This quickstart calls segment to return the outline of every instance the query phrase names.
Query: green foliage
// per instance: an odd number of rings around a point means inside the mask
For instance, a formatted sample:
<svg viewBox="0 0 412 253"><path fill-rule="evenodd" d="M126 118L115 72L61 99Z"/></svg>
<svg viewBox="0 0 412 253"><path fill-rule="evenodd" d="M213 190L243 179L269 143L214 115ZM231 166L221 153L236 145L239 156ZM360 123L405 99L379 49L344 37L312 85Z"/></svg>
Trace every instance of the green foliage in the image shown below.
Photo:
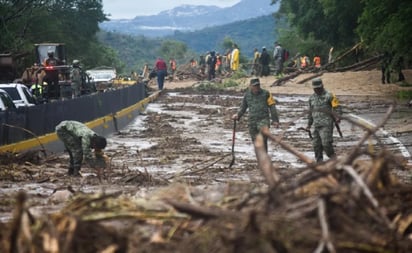
<svg viewBox="0 0 412 253"><path fill-rule="evenodd" d="M317 53L325 63L327 58L328 58L328 54L330 46L323 41L315 39L311 34L305 39L297 32L295 28L285 28L283 29L279 29L279 33L280 37L279 41L283 47L289 51L290 55L290 59L293 59L305 53L308 57L313 58Z"/></svg>
<svg viewBox="0 0 412 253"><path fill-rule="evenodd" d="M278 19L286 18L295 33L293 36L288 36L284 34L280 35L280 40L290 42L294 36L297 45L296 48L301 50L305 47L310 50L315 45L318 49L333 46L335 47L335 53L342 52L350 48L358 42L363 41L362 45L363 53L372 55L386 51L390 52L398 57L401 55L409 62L412 57L412 51L410 47L412 40L412 20L410 16L412 12L412 1L408 0L348 0L344 1L338 0L272 0L272 3L281 2L279 13L275 15ZM309 48L303 44L312 44ZM325 52L324 48L321 54Z"/></svg>
<svg viewBox="0 0 412 253"><path fill-rule="evenodd" d="M282 0L279 13L276 17L287 17L290 23L296 30L303 39L307 39L311 37L315 40L323 41L328 44L340 47L345 47L350 46L357 42L358 40L355 30L357 26L357 20L362 10L362 6L360 0L348 0L344 1L336 0Z"/></svg>
<svg viewBox="0 0 412 253"><path fill-rule="evenodd" d="M173 58L178 61L184 58L187 51L187 47L184 43L176 41L167 40L162 42L162 44L159 51L159 55L163 57L164 59L168 59Z"/></svg>
<svg viewBox="0 0 412 253"><path fill-rule="evenodd" d="M397 94L397 98L401 100L412 100L412 91L410 90L405 90L401 91L398 91Z"/></svg>
<svg viewBox="0 0 412 253"><path fill-rule="evenodd" d="M54 1L34 0L4 0L0 2L0 15L1 19L0 26L0 53L9 52L15 55L20 55L24 52L26 56L21 62L20 69L31 65L34 61L34 44L39 43L48 42L65 43L69 60L76 59L82 59L82 64L101 65L108 63L117 63L116 55L107 48L98 44L95 34L99 29L98 24L103 21L107 20L102 8L102 0L58 0Z"/></svg>
<svg viewBox="0 0 412 253"><path fill-rule="evenodd" d="M225 79L223 83L223 87L227 88L230 87L235 87L239 86L239 85L238 81L235 80L231 78L227 78L229 79Z"/></svg>
<svg viewBox="0 0 412 253"><path fill-rule="evenodd" d="M223 48L223 52L227 52L227 51L232 49L234 44L236 44L236 43L230 36L226 35L223 40L222 44L221 45L222 50Z"/></svg>
<svg viewBox="0 0 412 253"><path fill-rule="evenodd" d="M145 64L153 65L157 56L159 55L159 49L163 42L159 39L153 39L147 38L143 36L135 36L123 35L115 33L109 32L101 32L97 35L100 42L106 45L114 50L114 51L125 65L125 67L122 72L130 73L132 70L136 72L136 69L142 69Z"/></svg>
<svg viewBox="0 0 412 253"><path fill-rule="evenodd" d="M99 41L108 47L113 49L124 64L124 66L119 73L126 74L132 71L140 72L146 63L151 67L154 63L157 57L163 57L166 61L172 57L176 60L178 65L186 63L192 58L196 58L196 55L192 51L188 50L187 45L178 41L159 39L153 39L142 36L135 36L125 35L109 32L100 32L98 35Z"/></svg>
<svg viewBox="0 0 412 253"><path fill-rule="evenodd" d="M224 87L222 83L218 83L209 81L201 81L194 85L194 89L198 91L211 91L220 90L224 90Z"/></svg>
<svg viewBox="0 0 412 253"><path fill-rule="evenodd" d="M364 0L362 1L365 5L365 9L359 19L360 23L357 30L364 42L369 46L371 50L381 51L379 52L387 51L402 55L411 60L412 54L410 48L412 41L412 21L411 17L412 9L412 2L409 0Z"/></svg>
<svg viewBox="0 0 412 253"><path fill-rule="evenodd" d="M244 78L248 76L246 72L244 70L240 69L236 71L232 74L231 78L234 79L239 79Z"/></svg>
<svg viewBox="0 0 412 253"><path fill-rule="evenodd" d="M247 82L245 78L240 78L232 76L233 77L227 78L223 81L225 82L220 83L211 81L201 81L195 84L194 88L199 91L206 91L221 90L225 90L226 88L235 87L240 87L238 86L243 85Z"/></svg>

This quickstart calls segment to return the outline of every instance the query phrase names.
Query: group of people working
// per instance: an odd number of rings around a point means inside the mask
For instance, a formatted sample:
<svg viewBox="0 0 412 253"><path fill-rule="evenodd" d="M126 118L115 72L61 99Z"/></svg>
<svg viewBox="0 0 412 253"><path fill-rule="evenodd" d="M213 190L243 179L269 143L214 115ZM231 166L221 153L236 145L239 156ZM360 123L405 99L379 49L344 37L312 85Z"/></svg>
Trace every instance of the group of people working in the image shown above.
<svg viewBox="0 0 412 253"><path fill-rule="evenodd" d="M259 76L270 76L270 68L269 66L273 59L274 69L274 75L279 78L283 76L283 70L285 62L289 59L289 51L281 46L281 44L275 41L273 55L271 56L266 48L267 47L263 47L260 53L257 48L254 49L252 66L252 74ZM298 69L304 69L312 66L316 68L321 68L321 57L317 54L314 56L312 64L308 56L305 54L300 55L298 54L291 60L288 66L297 68Z"/></svg>
<svg viewBox="0 0 412 253"><path fill-rule="evenodd" d="M42 66L42 70L36 62L32 67L31 70L32 71L30 80L25 80L31 84L29 88L32 94L38 99L43 98L47 100L60 97L60 89L59 84L60 76L60 72L58 67L64 63L55 56L54 50L50 50L46 53L48 57L43 61ZM71 92L72 98L78 97L82 94L82 90L84 83L83 77L84 73L80 65L80 60L74 59L71 66L70 71L70 80ZM40 70L44 71L43 75Z"/></svg>
<svg viewBox="0 0 412 253"><path fill-rule="evenodd" d="M338 100L334 94L326 90L321 79L317 78L312 80L312 87L314 92L310 97L308 103L308 114L306 130L312 132L313 139L312 141L316 162L322 162L324 153L330 158L334 158L335 154L333 143L333 133L334 125L340 123L341 108ZM68 172L69 176L80 176L80 171L83 160L92 168L105 168L107 157L102 153L107 144L106 138L99 135L84 124L76 121L63 121L55 127L57 135L64 144L70 158ZM270 126L278 128L280 124L279 117L276 106L276 101L268 90L262 89L259 78L251 78L249 87L245 93L241 104L237 113L231 116L232 120L240 120L248 109L248 121L249 133L253 142L255 141L258 134L268 130ZM264 146L267 153L268 150L268 138L264 135Z"/></svg>

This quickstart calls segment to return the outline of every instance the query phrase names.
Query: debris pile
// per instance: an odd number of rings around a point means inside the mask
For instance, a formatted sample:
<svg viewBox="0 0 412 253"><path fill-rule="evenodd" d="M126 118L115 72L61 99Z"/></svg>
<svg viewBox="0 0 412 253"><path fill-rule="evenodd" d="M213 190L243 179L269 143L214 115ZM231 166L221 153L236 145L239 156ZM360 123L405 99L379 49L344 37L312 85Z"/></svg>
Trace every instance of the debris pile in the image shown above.
<svg viewBox="0 0 412 253"><path fill-rule="evenodd" d="M361 49L362 45L360 41L350 49L338 56L334 59L320 67L309 66L302 69L294 65L297 65L299 61L300 55L297 55L287 62L287 66L283 69L286 75L278 79L271 84L271 86L279 86L296 77L307 72L312 74L307 78L298 82L298 83L302 84L309 80L320 76L329 71L333 72L356 71L360 71L362 70L376 68L380 62L384 54L372 56L368 58L350 65L342 67L338 67L337 63L342 60L346 57L356 53Z"/></svg>

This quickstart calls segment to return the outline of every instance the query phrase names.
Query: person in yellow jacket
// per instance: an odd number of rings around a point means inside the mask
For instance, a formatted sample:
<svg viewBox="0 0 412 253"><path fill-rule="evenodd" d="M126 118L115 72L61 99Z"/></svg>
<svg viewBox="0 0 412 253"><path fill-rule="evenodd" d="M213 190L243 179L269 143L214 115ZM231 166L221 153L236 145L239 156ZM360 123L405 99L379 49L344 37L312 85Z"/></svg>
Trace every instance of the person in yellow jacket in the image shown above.
<svg viewBox="0 0 412 253"><path fill-rule="evenodd" d="M254 51L253 65L252 70L252 74L256 75L254 76L259 76L261 75L261 71L260 56L261 55L257 48L255 48Z"/></svg>
<svg viewBox="0 0 412 253"><path fill-rule="evenodd" d="M234 47L231 53L231 56L230 61L231 59L230 66L232 71L237 71L239 68L239 60L240 52L236 43L232 46Z"/></svg>

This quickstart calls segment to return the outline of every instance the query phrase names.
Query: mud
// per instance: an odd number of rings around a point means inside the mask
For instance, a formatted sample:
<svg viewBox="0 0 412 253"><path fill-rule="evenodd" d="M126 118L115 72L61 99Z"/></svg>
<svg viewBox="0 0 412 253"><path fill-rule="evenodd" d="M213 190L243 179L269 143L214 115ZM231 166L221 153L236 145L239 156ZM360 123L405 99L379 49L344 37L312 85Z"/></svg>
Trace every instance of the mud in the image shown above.
<svg viewBox="0 0 412 253"><path fill-rule="evenodd" d="M246 117L240 120L235 130L235 146L232 154L233 122L230 117L239 107L243 94L242 90L210 91L200 91L189 88L164 90L158 100L148 105L144 112L126 128L108 138L108 147L105 152L110 158L110 165L102 175L92 169L83 167L81 179L66 176L68 156L60 154L48 154L39 165L29 163L4 165L0 173L1 203L0 215L2 223L10 220L15 204L16 192L26 191L28 211L37 218L64 208L73 196L79 193L94 194L114 194L135 199L150 199L155 196L179 199L188 198L197 203L219 203L226 197L228 192L260 191L265 185L264 179L257 165L255 152L248 133ZM281 124L279 129L271 129L271 132L309 157L313 157L311 143L307 133L298 129L306 126L305 113L308 95L276 94L277 107L280 114ZM399 103L393 115L384 128L378 132L378 138L369 143L375 150L388 149L400 158L407 170L393 171L405 182L410 183L412 165L410 152L412 140L409 130L402 129L402 124L410 124L411 109ZM394 100L378 96L372 100L366 97L339 95L345 114L351 114L373 123L378 123ZM303 162L274 143L269 142L269 154L271 159L277 166L282 177L288 177L298 174L306 166ZM342 139L335 131L334 137L337 155L342 157L358 142L365 131L344 120L341 125L343 135ZM144 234L156 234L152 227L137 230L129 236L139 236L134 242L129 242L129 249L136 247L137 241L147 243L154 238ZM116 224L125 230L129 229L127 224ZM167 251L160 246L157 252ZM228 168L233 158L235 164Z"/></svg>

